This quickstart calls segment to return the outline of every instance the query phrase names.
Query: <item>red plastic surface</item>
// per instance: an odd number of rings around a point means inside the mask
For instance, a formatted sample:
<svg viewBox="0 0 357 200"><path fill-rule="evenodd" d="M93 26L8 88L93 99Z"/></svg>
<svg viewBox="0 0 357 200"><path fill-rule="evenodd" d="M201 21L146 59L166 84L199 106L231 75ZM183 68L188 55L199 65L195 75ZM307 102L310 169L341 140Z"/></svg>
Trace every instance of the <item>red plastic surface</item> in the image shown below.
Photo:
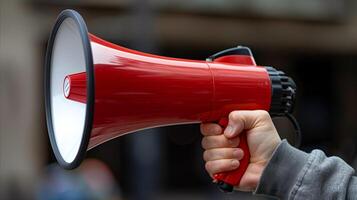
<svg viewBox="0 0 357 200"><path fill-rule="evenodd" d="M114 138L139 130L147 128L177 124L184 124L217 121L227 116L232 110L254 110L258 109L269 110L271 101L271 85L269 76L265 68L257 66L244 57L245 61L241 64L233 62L237 57L230 61L217 59L212 62L171 58L143 53L118 46L91 35L90 37L93 56L95 77L95 94L94 117L91 135L88 149ZM235 184L243 171L220 174L219 179L231 184ZM245 152L244 159L248 159L249 152L244 145L244 136L241 140L240 146Z"/></svg>
<svg viewBox="0 0 357 200"><path fill-rule="evenodd" d="M64 80L68 79L69 81L69 89L67 97L65 94L65 97L74 101L77 101L82 103L86 103L86 73L84 72L80 73L72 74L66 76Z"/></svg>
<svg viewBox="0 0 357 200"><path fill-rule="evenodd" d="M252 56L242 55L229 55L225 56L219 57L214 60L215 62L230 63L245 65L251 65L255 66L256 64L254 58Z"/></svg>

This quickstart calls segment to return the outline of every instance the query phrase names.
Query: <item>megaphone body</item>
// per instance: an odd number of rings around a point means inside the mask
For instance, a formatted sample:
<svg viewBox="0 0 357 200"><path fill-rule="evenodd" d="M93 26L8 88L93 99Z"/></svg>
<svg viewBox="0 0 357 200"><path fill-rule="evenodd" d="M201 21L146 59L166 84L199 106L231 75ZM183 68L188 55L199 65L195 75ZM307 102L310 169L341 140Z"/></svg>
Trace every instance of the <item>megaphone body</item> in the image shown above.
<svg viewBox="0 0 357 200"><path fill-rule="evenodd" d="M52 31L47 50L45 80L45 94L47 125L52 147L59 162L64 168L73 168L78 166L83 159L86 151L106 141L129 133L148 128L180 124L185 124L207 122L222 122L232 110L254 110L259 109L269 111L273 114L282 114L291 112L294 100L295 86L290 78L271 67L257 66L249 49L245 47L237 47L220 52L203 61L172 58L154 55L131 50L108 42L88 33L84 22L79 14L71 10L66 10L61 13ZM240 169L235 172L223 173L216 176L217 181L223 183L225 187L238 184L249 162L249 150L245 137L240 144L245 153Z"/></svg>
<svg viewBox="0 0 357 200"><path fill-rule="evenodd" d="M113 137L113 133L117 136L146 128L176 124L183 124L216 121L226 116L231 110L248 110L257 109L270 110L271 86L269 75L264 68L251 65L239 65L227 63L185 60L161 57L132 51L121 47L112 45L92 35L90 37L93 55L94 71L94 88L95 94L93 126L89 146L91 148ZM72 83L74 81L81 84L70 84L69 93L67 99L86 103L86 72L66 76Z"/></svg>

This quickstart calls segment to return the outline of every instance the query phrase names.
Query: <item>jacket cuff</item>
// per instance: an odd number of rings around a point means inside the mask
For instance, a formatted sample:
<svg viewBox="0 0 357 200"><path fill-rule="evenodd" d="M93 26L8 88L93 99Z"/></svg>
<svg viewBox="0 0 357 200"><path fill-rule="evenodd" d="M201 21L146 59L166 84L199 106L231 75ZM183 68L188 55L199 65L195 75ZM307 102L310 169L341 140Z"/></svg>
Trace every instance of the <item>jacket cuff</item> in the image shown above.
<svg viewBox="0 0 357 200"><path fill-rule="evenodd" d="M308 160L308 154L293 147L285 140L283 140L278 147L277 147L270 160L263 172L255 192L254 193L258 195L263 195L279 197L286 200L297 181L298 176L301 171Z"/></svg>

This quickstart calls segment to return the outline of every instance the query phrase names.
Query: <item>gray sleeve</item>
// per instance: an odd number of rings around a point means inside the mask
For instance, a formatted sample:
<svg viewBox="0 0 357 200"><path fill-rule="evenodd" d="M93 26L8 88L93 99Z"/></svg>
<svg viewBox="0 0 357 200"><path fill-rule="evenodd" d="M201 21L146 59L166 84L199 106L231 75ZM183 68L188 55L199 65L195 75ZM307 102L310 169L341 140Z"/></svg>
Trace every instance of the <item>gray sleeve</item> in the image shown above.
<svg viewBox="0 0 357 200"><path fill-rule="evenodd" d="M277 148L267 166L264 170L257 188L254 194L276 197L280 199L298 200L331 199L357 199L357 178L353 176L354 170L340 158L336 157L327 157L321 150L315 150L308 154L293 147L284 140Z"/></svg>

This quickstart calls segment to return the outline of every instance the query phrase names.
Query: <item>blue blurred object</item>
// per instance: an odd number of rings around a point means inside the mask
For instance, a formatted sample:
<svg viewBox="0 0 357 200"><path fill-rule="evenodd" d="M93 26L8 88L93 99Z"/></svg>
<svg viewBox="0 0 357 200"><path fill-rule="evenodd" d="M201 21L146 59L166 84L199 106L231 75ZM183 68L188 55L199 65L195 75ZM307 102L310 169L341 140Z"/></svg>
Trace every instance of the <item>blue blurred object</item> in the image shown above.
<svg viewBox="0 0 357 200"><path fill-rule="evenodd" d="M97 160L89 159L84 161L80 168L70 171L62 169L56 164L49 165L41 179L36 197L40 200L60 200L64 199L69 200L88 200L111 199L119 199L119 188L114 179L108 167L103 163Z"/></svg>
<svg viewBox="0 0 357 200"><path fill-rule="evenodd" d="M53 164L48 167L43 178L40 184L39 189L37 196L38 200L59 200L63 199L80 200L86 200L93 199L87 184L83 180L80 175L73 171L66 171L60 168L57 164Z"/></svg>

